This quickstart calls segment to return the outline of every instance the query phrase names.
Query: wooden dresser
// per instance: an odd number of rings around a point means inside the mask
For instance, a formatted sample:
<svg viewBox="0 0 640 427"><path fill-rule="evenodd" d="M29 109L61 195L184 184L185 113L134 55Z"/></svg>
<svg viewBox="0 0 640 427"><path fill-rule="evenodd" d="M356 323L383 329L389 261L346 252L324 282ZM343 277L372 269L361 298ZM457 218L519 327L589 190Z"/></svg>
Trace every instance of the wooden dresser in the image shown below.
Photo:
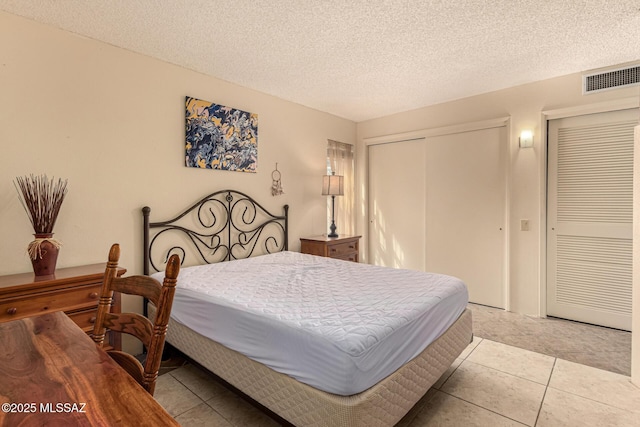
<svg viewBox="0 0 640 427"><path fill-rule="evenodd" d="M49 276L36 277L33 273L28 273L0 276L0 322L4 322L47 313L55 311L63 311L79 326L89 335L93 330L99 297L106 263L95 264L68 268L57 269L53 277ZM104 348L121 350L121 339L120 334L109 334ZM112 312L120 312L121 308L120 294L115 293ZM119 268L118 275L124 274L127 270Z"/></svg>
<svg viewBox="0 0 640 427"><path fill-rule="evenodd" d="M357 262L359 262L359 241L362 236L340 236L336 238L332 238L325 236L313 236L315 237L301 238L301 253L309 254Z"/></svg>

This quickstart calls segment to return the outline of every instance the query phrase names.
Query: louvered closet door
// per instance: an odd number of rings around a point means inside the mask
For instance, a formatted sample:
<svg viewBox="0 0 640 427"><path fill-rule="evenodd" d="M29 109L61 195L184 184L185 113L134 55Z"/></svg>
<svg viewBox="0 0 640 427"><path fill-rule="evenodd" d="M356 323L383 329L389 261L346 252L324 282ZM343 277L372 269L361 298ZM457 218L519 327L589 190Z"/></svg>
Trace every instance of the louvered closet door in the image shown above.
<svg viewBox="0 0 640 427"><path fill-rule="evenodd" d="M621 111L553 120L549 122L548 172L547 285L547 315L627 330L631 329L632 277L632 237L633 131L638 122L638 110Z"/></svg>

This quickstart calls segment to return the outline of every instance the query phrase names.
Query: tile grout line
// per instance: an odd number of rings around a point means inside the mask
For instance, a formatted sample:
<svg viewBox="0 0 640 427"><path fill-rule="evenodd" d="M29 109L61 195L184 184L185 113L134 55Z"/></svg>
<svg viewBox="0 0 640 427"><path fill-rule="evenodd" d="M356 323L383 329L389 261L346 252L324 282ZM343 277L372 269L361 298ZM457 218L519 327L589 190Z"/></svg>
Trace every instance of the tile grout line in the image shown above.
<svg viewBox="0 0 640 427"><path fill-rule="evenodd" d="M473 402L471 402L460 397L438 389L436 390L440 392L449 396L453 398L469 404L486 411L490 412L499 416L502 418L508 419L522 425L529 425L520 421L512 418L488 408L486 408ZM534 427L535 425L528 427Z"/></svg>
<svg viewBox="0 0 640 427"><path fill-rule="evenodd" d="M188 390L192 393L199 399L201 403L187 410L180 414L181 415L193 409L203 403L217 414L223 419L231 426L236 427L240 427L235 423L233 422L208 403L211 400L216 396L212 396L207 402L202 398L193 390L189 386L172 375L173 378L181 384ZM171 372L167 373L171 375ZM177 416L173 418L175 418L179 415L175 415ZM240 426L243 427L245 426Z"/></svg>
<svg viewBox="0 0 640 427"><path fill-rule="evenodd" d="M539 419L544 403L551 379L553 375L556 365L558 359L554 357L554 360L552 368L549 377L545 386L545 388L536 417L534 424L535 427L538 423Z"/></svg>
<svg viewBox="0 0 640 427"><path fill-rule="evenodd" d="M179 414L177 414L172 418L176 419L177 417L182 415L188 412L203 403L206 404L206 401L205 401L196 393L184 383L177 378L170 373L172 372L169 372L165 375L169 375L182 385L197 398L201 402L196 405L184 411Z"/></svg>
<svg viewBox="0 0 640 427"><path fill-rule="evenodd" d="M552 356L548 356L553 358L553 365L549 376L545 384L540 383L523 377L472 361L468 359L478 348L483 341L493 341L489 339L478 337L480 340L476 346L471 350L463 360L451 373L441 385L440 388L433 388L437 391L486 411L493 413L503 418L511 420L522 425L529 425L527 424L495 411L464 399L442 390L445 385L463 363L467 362L508 375L536 384L543 385L545 389L541 400L539 406L534 423L529 427L535 427L537 423L551 378L556 364L557 358Z"/></svg>

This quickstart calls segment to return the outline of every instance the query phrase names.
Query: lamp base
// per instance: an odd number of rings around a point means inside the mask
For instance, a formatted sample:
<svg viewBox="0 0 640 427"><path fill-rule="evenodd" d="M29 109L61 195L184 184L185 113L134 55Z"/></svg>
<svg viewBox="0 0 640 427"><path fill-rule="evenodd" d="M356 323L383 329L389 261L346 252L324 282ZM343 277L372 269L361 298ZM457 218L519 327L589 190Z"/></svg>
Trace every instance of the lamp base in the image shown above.
<svg viewBox="0 0 640 427"><path fill-rule="evenodd" d="M336 232L335 217L335 195L332 195L332 221L330 227L330 232L327 237L334 238L339 236Z"/></svg>
<svg viewBox="0 0 640 427"><path fill-rule="evenodd" d="M335 222L333 219L330 228L330 232L327 236L332 238L339 237L339 236L336 232L336 227Z"/></svg>

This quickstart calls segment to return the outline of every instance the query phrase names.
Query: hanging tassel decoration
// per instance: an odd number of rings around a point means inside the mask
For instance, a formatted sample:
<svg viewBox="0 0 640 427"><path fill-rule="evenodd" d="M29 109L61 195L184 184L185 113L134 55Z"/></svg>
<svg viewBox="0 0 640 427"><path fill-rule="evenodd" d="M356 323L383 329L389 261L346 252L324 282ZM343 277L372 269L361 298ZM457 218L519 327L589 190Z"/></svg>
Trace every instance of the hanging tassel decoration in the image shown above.
<svg viewBox="0 0 640 427"><path fill-rule="evenodd" d="M273 182L272 183L271 192L272 196L278 196L284 194L281 181L281 174L278 170L278 163L276 163L276 168L272 173L272 178Z"/></svg>

